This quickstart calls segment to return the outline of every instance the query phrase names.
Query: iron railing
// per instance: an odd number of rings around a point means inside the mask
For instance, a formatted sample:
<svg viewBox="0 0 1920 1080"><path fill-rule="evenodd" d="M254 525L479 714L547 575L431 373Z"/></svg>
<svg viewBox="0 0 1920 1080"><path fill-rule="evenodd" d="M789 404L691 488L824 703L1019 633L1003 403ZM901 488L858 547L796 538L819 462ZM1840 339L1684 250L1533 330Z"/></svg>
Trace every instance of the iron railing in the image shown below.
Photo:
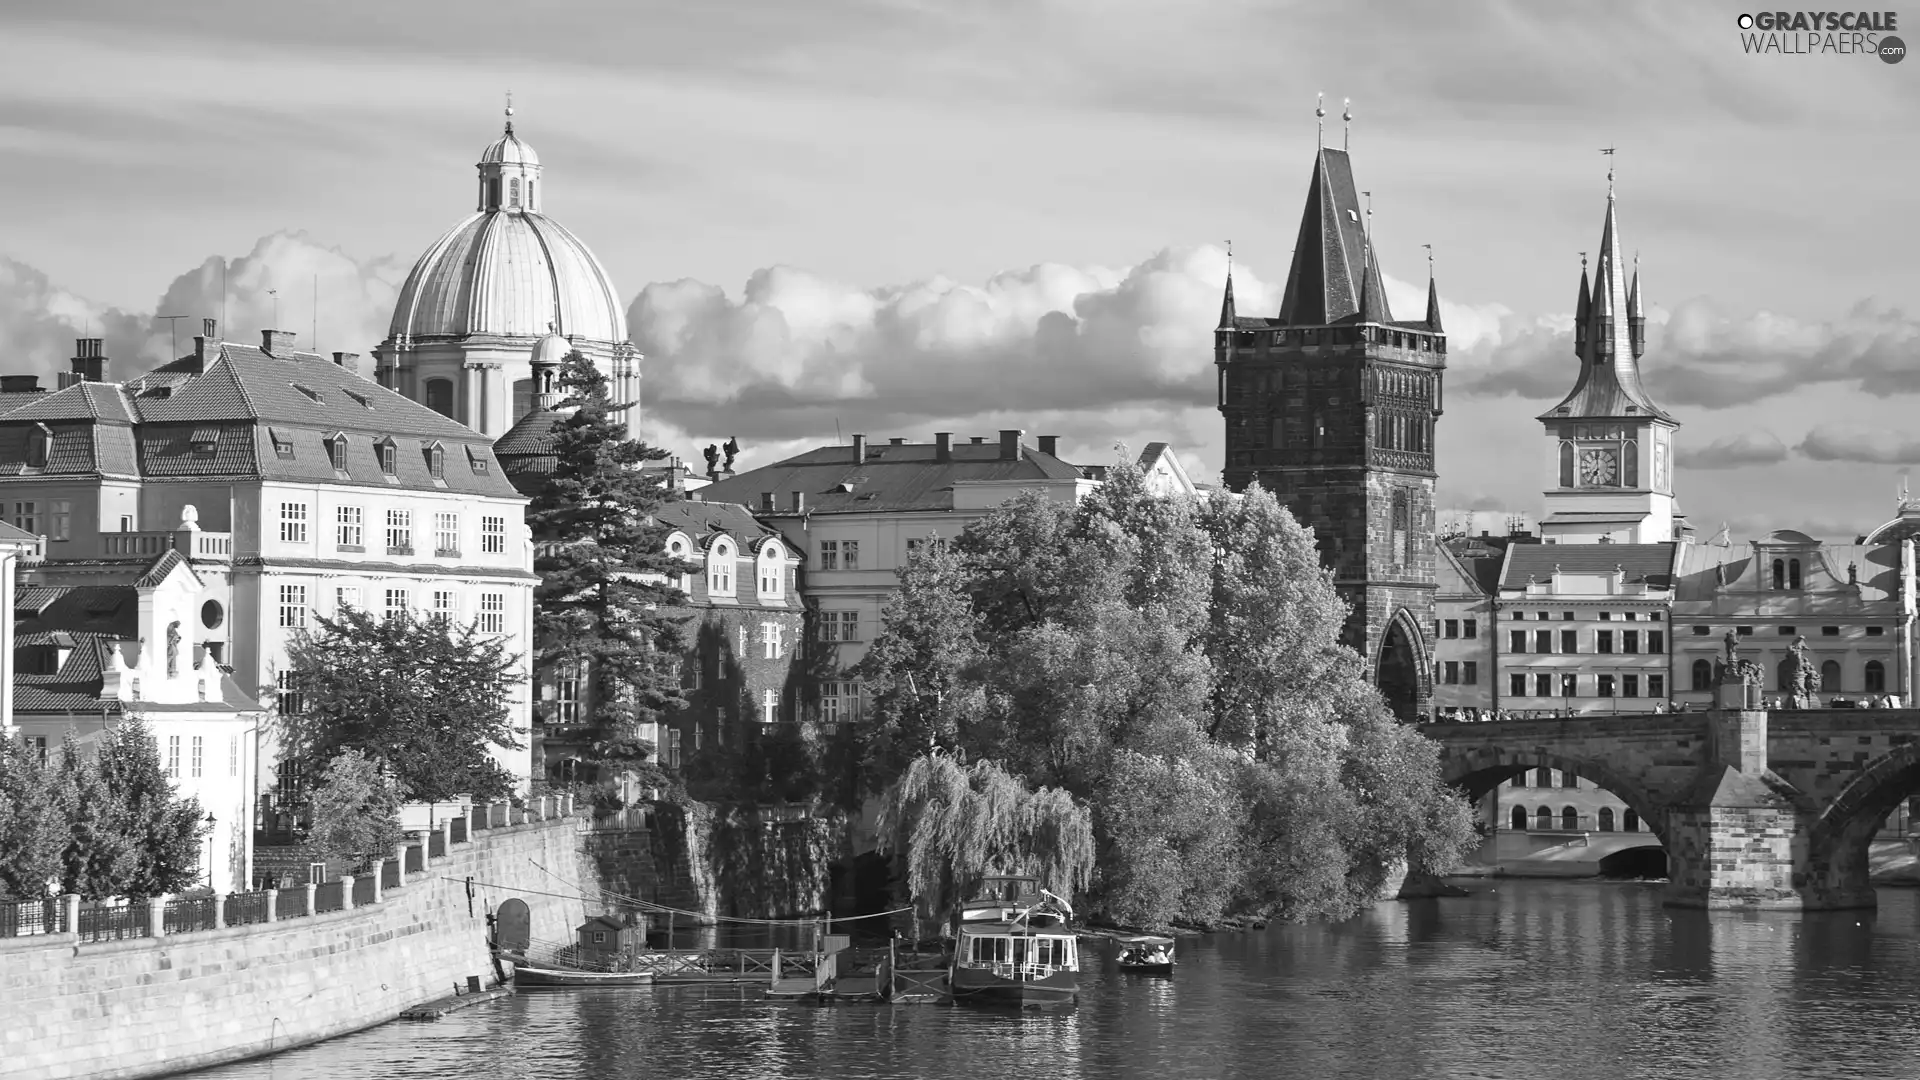
<svg viewBox="0 0 1920 1080"><path fill-rule="evenodd" d="M448 828L450 840L454 843L468 843L467 817L461 816L449 819Z"/></svg>
<svg viewBox="0 0 1920 1080"><path fill-rule="evenodd" d="M96 942L150 936L150 905L142 899L123 905L98 905L81 909L77 934L81 942Z"/></svg>
<svg viewBox="0 0 1920 1080"><path fill-rule="evenodd" d="M411 845L406 850L405 873L417 873L424 871L424 851L419 845Z"/></svg>
<svg viewBox="0 0 1920 1080"><path fill-rule="evenodd" d="M215 901L212 897L171 899L163 906L163 925L165 933L170 934L197 932L215 929L217 923Z"/></svg>
<svg viewBox="0 0 1920 1080"><path fill-rule="evenodd" d="M307 896L307 889L303 886L280 890L277 895L275 915L276 920L285 920L309 915Z"/></svg>
<svg viewBox="0 0 1920 1080"><path fill-rule="evenodd" d="M229 926L247 925L267 922L269 917L268 894L263 891L230 894L225 901L224 922Z"/></svg>
<svg viewBox="0 0 1920 1080"><path fill-rule="evenodd" d="M381 865L381 881L383 890L391 890L401 887L402 879L401 860L393 859L387 859Z"/></svg>
<svg viewBox="0 0 1920 1080"><path fill-rule="evenodd" d="M0 937L19 937L68 932L65 904L57 899L41 899L12 902L0 902Z"/></svg>
<svg viewBox="0 0 1920 1080"><path fill-rule="evenodd" d="M428 852L431 857L444 857L446 853L446 838L444 832L436 830L429 834L429 843Z"/></svg>
<svg viewBox="0 0 1920 1080"><path fill-rule="evenodd" d="M336 880L319 885L314 892L313 914L317 914L343 910L347 904L344 883L336 878Z"/></svg>
<svg viewBox="0 0 1920 1080"><path fill-rule="evenodd" d="M370 906L376 902L376 879L370 874L355 877L352 890L353 904L356 907Z"/></svg>

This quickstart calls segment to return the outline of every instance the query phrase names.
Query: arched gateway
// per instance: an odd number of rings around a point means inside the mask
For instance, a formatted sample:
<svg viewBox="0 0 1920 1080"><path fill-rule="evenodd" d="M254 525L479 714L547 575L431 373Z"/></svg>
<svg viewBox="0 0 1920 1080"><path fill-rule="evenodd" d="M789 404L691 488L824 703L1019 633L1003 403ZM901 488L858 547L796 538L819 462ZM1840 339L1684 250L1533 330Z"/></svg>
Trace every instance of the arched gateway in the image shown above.
<svg viewBox="0 0 1920 1080"><path fill-rule="evenodd" d="M1416 722L1424 718L1421 713L1423 703L1431 700L1431 671L1426 658L1429 654L1418 625L1405 609L1400 609L1389 623L1374 661L1375 682L1395 716L1405 722Z"/></svg>

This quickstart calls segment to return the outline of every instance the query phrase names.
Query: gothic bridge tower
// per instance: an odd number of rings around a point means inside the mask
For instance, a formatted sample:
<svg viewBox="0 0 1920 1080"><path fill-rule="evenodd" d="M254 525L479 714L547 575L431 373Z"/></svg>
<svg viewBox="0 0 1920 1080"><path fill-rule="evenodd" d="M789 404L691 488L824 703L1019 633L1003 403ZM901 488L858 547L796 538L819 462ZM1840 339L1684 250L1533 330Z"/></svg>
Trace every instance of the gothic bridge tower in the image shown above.
<svg viewBox="0 0 1920 1080"><path fill-rule="evenodd" d="M1226 422L1226 485L1238 493L1257 481L1315 533L1322 559L1351 610L1342 641L1359 652L1398 717L1413 720L1429 711L1432 672L1430 639L1436 587L1434 425L1441 412L1445 341L1431 267L1425 319L1395 322L1388 305L1347 151L1321 147L1317 155L1278 317L1244 317L1236 314L1230 271L1215 339L1219 408Z"/></svg>

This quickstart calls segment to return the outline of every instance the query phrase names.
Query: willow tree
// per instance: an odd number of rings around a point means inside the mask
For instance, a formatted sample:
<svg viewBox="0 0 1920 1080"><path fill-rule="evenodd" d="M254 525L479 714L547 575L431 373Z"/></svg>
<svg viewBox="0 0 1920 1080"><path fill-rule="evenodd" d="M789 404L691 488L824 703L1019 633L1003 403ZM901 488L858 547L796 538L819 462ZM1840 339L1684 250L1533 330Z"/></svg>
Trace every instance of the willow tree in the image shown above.
<svg viewBox="0 0 1920 1080"><path fill-rule="evenodd" d="M998 874L1033 875L1051 892L1070 898L1084 892L1089 886L1096 856L1091 812L1064 790L1052 787L1033 788L989 759L965 764L957 756L936 752L916 757L883 799L878 824L880 851L904 859L908 885L916 904L916 918L936 918L959 898L958 891L978 876Z"/></svg>

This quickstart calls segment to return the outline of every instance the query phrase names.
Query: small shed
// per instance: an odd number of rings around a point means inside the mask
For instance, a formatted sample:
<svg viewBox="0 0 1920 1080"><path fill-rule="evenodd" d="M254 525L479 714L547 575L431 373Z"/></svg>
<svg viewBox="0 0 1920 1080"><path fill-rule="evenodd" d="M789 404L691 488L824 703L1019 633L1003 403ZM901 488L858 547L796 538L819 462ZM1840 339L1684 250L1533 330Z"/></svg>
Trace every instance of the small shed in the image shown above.
<svg viewBox="0 0 1920 1080"><path fill-rule="evenodd" d="M577 933L577 945L582 960L607 961L626 953L644 948L644 930L629 919L625 921L613 916L601 915L591 917L579 926Z"/></svg>

